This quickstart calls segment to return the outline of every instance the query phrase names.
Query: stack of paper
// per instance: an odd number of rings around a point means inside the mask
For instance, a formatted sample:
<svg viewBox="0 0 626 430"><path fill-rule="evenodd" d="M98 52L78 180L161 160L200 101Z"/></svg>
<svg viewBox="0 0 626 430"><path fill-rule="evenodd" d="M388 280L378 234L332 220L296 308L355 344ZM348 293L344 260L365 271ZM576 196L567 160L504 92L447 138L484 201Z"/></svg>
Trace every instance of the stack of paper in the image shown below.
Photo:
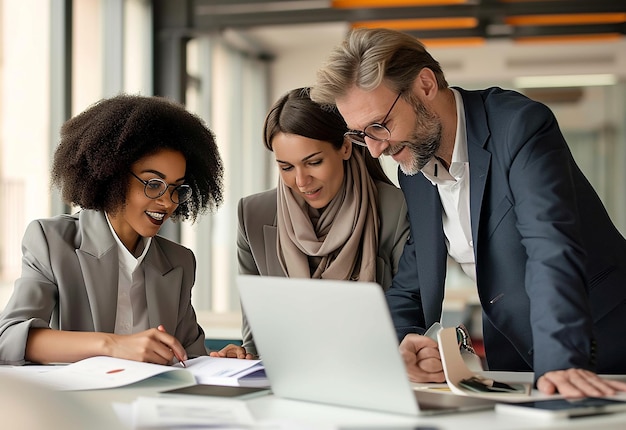
<svg viewBox="0 0 626 430"><path fill-rule="evenodd" d="M222 358L203 356L185 362L187 367L183 368L180 364L168 366L109 357L91 357L69 365L48 367L46 372L38 372L34 376L36 381L47 385L57 390L83 390L121 387L157 376L166 377L181 382L236 386L269 387L269 382L266 377L262 363L258 360L247 360L231 358ZM25 371L23 376L28 376Z"/></svg>

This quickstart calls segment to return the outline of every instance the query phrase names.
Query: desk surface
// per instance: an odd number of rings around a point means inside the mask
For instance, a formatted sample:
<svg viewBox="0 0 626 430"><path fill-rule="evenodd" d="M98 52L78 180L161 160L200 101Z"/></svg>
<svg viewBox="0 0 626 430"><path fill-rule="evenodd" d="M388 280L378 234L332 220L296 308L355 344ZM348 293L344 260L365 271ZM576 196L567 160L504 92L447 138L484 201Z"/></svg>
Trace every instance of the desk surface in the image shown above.
<svg viewBox="0 0 626 430"><path fill-rule="evenodd" d="M488 411L443 415L432 417L415 417L311 403L279 398L271 395L246 400L245 402L254 419L260 421L271 420L302 424L302 429L315 430L346 429L355 430L373 430L388 429L393 430L442 429L468 430L499 429L539 429L543 428L560 429L624 429L626 425L626 413L566 420L548 420L523 417ZM166 378L157 377L133 385L114 389L73 392L69 394L98 407L103 413L114 414L113 403L130 405L139 396L153 396L162 391L182 386ZM498 379L512 382L531 381L532 373L515 373L493 372L489 374ZM290 424L290 428L299 428Z"/></svg>

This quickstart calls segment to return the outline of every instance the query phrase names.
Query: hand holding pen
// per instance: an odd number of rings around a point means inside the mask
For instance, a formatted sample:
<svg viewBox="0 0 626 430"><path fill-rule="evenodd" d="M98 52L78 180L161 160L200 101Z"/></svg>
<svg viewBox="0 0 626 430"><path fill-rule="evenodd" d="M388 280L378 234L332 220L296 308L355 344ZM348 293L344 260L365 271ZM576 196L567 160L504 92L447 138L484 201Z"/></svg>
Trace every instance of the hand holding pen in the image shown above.
<svg viewBox="0 0 626 430"><path fill-rule="evenodd" d="M185 366L184 360L188 359L185 349L175 337L167 333L163 325L159 325L159 327L128 335L123 335L108 333L103 333L104 341L100 351L97 355L103 355L120 358L144 362L166 365L171 364L174 357L181 362L181 366Z"/></svg>
<svg viewBox="0 0 626 430"><path fill-rule="evenodd" d="M185 361L187 358L183 348L183 352L177 351L176 345L171 345L173 346L169 349L173 352L174 355L180 363L182 367L186 367ZM163 325L159 325L157 328L160 332L167 333Z"/></svg>

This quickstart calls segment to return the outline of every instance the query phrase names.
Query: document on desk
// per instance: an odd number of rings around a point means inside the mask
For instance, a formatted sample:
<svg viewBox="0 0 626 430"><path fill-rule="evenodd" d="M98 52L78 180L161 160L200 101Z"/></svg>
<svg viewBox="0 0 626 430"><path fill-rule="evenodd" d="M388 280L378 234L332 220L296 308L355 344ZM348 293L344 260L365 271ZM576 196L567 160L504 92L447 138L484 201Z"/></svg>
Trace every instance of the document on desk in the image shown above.
<svg viewBox="0 0 626 430"><path fill-rule="evenodd" d="M238 400L225 400L201 398L194 399L184 398L179 399L170 397L140 397L131 404L130 420L121 420L130 428L137 430L207 429L254 430L340 430L336 425L311 424L305 417L300 420L283 419L255 420L244 401Z"/></svg>
<svg viewBox="0 0 626 430"><path fill-rule="evenodd" d="M187 368L183 368L180 364L168 366L109 357L92 357L64 366L56 366L48 372L41 372L31 375L32 380L48 385L57 390L81 390L113 388L133 384L156 376L169 378L178 382L191 384L200 383L221 385L242 386L270 386L264 374L263 367L259 360L248 360L229 358L221 358L204 356L186 361Z"/></svg>
<svg viewBox="0 0 626 430"><path fill-rule="evenodd" d="M203 356L185 361L188 370L195 375L198 384L220 385L254 387L269 387L270 385L266 375L265 370L260 360L250 360Z"/></svg>
<svg viewBox="0 0 626 430"><path fill-rule="evenodd" d="M247 428L255 422L245 403L241 401L224 400L201 398L186 398L182 399L170 398L139 397L133 404L133 429L153 429L190 428L198 426L205 428L215 427L220 428L240 428L240 426Z"/></svg>

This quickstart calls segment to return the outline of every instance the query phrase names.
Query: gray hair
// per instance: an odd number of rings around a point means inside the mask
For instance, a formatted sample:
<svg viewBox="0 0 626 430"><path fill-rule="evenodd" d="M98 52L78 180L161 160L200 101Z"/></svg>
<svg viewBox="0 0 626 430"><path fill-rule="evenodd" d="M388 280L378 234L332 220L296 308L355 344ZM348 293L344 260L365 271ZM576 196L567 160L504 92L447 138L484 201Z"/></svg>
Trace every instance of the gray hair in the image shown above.
<svg viewBox="0 0 626 430"><path fill-rule="evenodd" d="M317 81L310 94L314 101L323 105L333 105L337 99L345 95L349 89L355 86L366 91L374 90L384 81L394 92L402 92L410 88L419 72L426 67L433 71L440 89L449 87L439 64L426 50L421 42L408 34L388 29L362 29L353 29L344 41L333 50L324 65L317 71Z"/></svg>

